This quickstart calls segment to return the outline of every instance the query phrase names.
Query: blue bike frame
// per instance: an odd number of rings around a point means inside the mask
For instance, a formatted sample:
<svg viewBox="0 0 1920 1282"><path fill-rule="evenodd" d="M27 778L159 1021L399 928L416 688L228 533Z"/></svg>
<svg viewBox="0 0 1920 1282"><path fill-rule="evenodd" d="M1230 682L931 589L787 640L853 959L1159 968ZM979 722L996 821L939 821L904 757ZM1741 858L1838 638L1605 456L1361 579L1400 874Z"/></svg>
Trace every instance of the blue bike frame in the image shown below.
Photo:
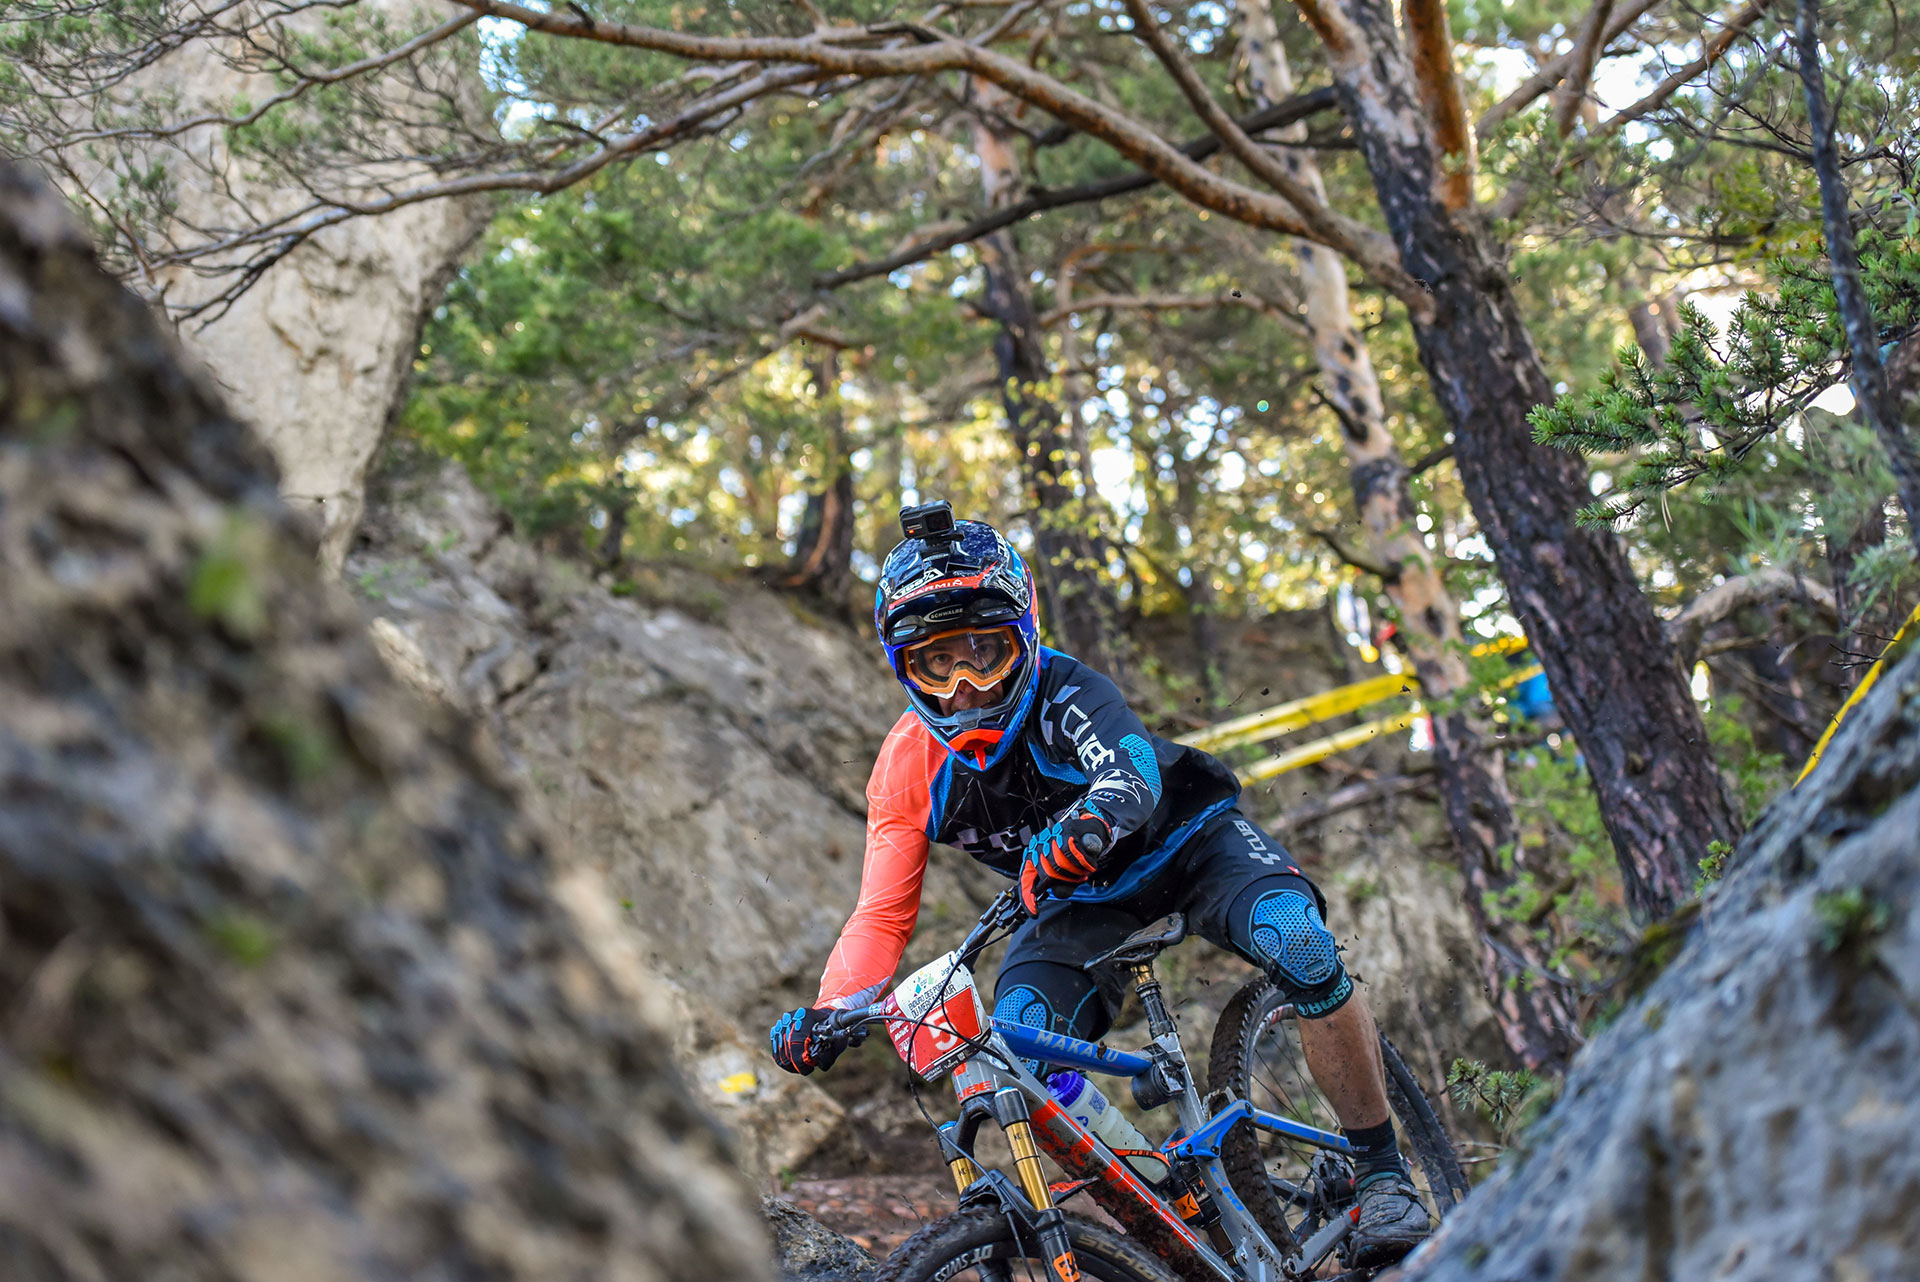
<svg viewBox="0 0 1920 1282"><path fill-rule="evenodd" d="M1068 1036L996 1019L989 1021L1009 1047L1020 1057L1084 1071L1131 1078L1151 1070L1152 1064L1146 1057L1118 1051ZM1240 1120L1249 1119L1254 1127L1341 1152L1351 1152L1352 1146L1346 1137L1255 1108L1244 1099L1235 1102L1167 1152L1175 1155L1196 1158L1219 1156L1220 1139Z"/></svg>
<svg viewBox="0 0 1920 1282"><path fill-rule="evenodd" d="M1138 1177L1129 1166L1054 1101L1048 1088L1027 1066L1026 1060L1130 1079L1155 1069L1151 1058L994 1018L990 1022L994 1054L972 1057L954 1069L954 1083L965 1113L968 1099L984 1095L1023 1094L1037 1103L1032 1124L1051 1133L1061 1148L1082 1156L1083 1173L1132 1193L1220 1282L1274 1282L1303 1277L1350 1230L1348 1219L1341 1215L1303 1246L1303 1253L1290 1260L1276 1247L1232 1188L1221 1161L1220 1145L1228 1129L1244 1119L1261 1129L1340 1152L1352 1151L1346 1137L1254 1108L1246 1100L1236 1100L1211 1118L1191 1080L1174 1096L1185 1137L1163 1150L1171 1158L1191 1159L1220 1213L1225 1235L1218 1250L1177 1217L1159 1193ZM1170 1032L1155 1044L1178 1056L1177 1034ZM944 1142L958 1138L958 1122L940 1127Z"/></svg>

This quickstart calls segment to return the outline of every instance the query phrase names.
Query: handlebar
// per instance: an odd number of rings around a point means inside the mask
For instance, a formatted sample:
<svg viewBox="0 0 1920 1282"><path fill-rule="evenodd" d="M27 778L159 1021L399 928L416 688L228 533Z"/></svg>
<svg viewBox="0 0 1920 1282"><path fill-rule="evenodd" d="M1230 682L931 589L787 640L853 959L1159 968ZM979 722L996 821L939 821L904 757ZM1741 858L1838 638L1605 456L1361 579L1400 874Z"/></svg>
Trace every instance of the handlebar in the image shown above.
<svg viewBox="0 0 1920 1282"><path fill-rule="evenodd" d="M1016 925L1029 915L1020 900L1017 888L1009 888L998 895L981 915L958 950L961 964L971 967L994 933L1003 927ZM864 1037L865 1026L889 1017L884 1002L835 1011L827 1017L825 1030L815 1035L854 1045Z"/></svg>

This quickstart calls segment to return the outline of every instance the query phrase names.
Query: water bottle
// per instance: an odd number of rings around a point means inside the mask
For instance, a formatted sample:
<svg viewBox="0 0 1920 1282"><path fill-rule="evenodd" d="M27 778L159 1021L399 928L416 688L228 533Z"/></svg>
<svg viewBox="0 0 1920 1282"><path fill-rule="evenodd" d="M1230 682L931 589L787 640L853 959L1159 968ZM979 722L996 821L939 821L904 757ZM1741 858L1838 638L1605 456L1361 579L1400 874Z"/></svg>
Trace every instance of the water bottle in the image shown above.
<svg viewBox="0 0 1920 1282"><path fill-rule="evenodd" d="M1047 1084L1054 1097L1074 1120L1120 1154L1137 1176L1156 1186L1163 1184L1171 1174L1170 1164L1147 1138L1082 1073L1068 1070L1048 1076Z"/></svg>

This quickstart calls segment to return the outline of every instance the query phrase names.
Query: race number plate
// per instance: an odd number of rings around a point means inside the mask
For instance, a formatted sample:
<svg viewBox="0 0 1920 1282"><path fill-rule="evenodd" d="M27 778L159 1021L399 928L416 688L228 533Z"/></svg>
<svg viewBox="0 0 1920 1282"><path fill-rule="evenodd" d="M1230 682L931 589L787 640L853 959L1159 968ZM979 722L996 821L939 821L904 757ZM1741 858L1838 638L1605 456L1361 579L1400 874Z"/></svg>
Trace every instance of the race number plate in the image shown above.
<svg viewBox="0 0 1920 1282"><path fill-rule="evenodd" d="M890 1016L886 1026L899 1055L924 1079L934 1081L967 1055L969 1048L967 1041L981 1036L987 1023L969 968L956 965L956 955L949 953L908 976L884 1002Z"/></svg>

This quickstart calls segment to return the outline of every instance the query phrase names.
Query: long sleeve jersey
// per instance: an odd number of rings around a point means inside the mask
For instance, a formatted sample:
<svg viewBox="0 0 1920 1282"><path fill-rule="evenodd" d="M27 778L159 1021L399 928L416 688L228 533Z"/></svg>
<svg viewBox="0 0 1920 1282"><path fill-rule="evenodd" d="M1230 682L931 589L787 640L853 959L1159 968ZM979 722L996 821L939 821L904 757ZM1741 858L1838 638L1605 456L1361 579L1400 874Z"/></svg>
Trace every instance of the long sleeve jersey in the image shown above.
<svg viewBox="0 0 1920 1282"><path fill-rule="evenodd" d="M872 1002L891 980L915 926L931 844L952 844L1005 876L1016 877L1026 841L1085 799L1110 820L1119 838L1096 878L1076 890L1073 898L1098 902L1128 897L1155 874L1206 819L1232 805L1240 790L1231 772L1209 755L1149 733L1110 679L1063 653L1043 648L1033 711L1017 732L1020 741L988 771L976 770L948 751L909 710L886 737L869 782L867 834L859 900L827 963L817 1004L845 1008Z"/></svg>

